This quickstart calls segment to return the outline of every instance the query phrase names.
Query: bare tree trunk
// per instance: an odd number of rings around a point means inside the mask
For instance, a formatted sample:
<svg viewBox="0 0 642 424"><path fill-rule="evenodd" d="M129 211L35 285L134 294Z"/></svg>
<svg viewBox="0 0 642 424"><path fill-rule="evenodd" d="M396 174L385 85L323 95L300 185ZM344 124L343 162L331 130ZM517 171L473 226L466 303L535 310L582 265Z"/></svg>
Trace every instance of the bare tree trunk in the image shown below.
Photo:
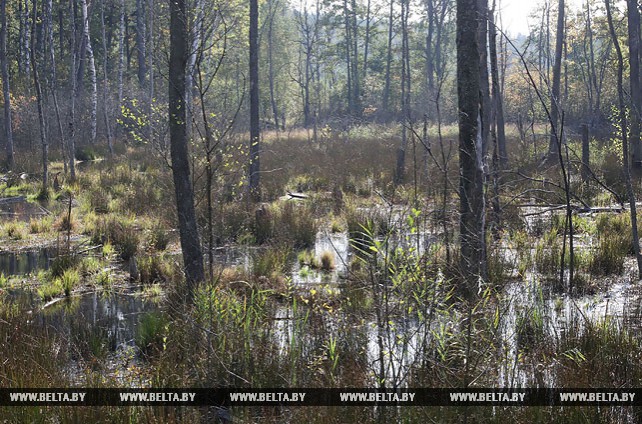
<svg viewBox="0 0 642 424"><path fill-rule="evenodd" d="M113 145L109 112L108 65L108 54L105 28L104 7L104 0L101 0L101 28L103 52L103 114L108 145L110 156L113 155Z"/></svg>
<svg viewBox="0 0 642 424"><path fill-rule="evenodd" d="M478 46L480 57L480 79L481 101L481 115L482 123L481 127L484 164L486 164L486 157L488 153L488 142L490 139L490 113L491 107L489 79L488 60L488 0L478 0L478 8L480 19L478 31Z"/></svg>
<svg viewBox="0 0 642 424"><path fill-rule="evenodd" d="M503 102L500 84L499 71L497 53L497 30L495 26L495 0L493 0L493 7L489 17L490 22L489 31L490 60L492 80L492 91L493 93L492 100L494 120L494 125L496 125L496 131L497 153L500 168L506 168L508 161L505 132L505 126L503 110Z"/></svg>
<svg viewBox="0 0 642 424"><path fill-rule="evenodd" d="M259 58L258 45L258 19L259 15L258 4L258 0L250 0L250 4L249 17L250 21L249 34L249 68L250 90L250 141L249 186L250 196L254 201L259 201L261 196L260 191L260 136L259 113L259 66L258 62Z"/></svg>
<svg viewBox="0 0 642 424"><path fill-rule="evenodd" d="M392 53L393 26L394 18L394 0L389 0L389 11L388 34L387 52L386 61L385 82L383 94L382 104L382 108L385 114L389 116L390 108L390 97Z"/></svg>
<svg viewBox="0 0 642 424"><path fill-rule="evenodd" d="M76 177L75 168L75 106L77 90L76 70L77 66L76 26L76 18L74 4L74 0L69 0L69 13L71 21L70 28L70 33L69 37L70 41L70 71L69 75L70 95L69 126L69 163L70 177L71 181L75 181Z"/></svg>
<svg viewBox="0 0 642 424"><path fill-rule="evenodd" d="M6 0L0 0L0 21L1 26L0 31L0 65L2 74L4 105L4 122L5 124L4 131L6 139L6 154L7 158L6 163L9 169L12 169L14 165L14 148L12 126L12 119L10 93L10 85L6 50L7 52L7 28L6 5Z"/></svg>
<svg viewBox="0 0 642 424"><path fill-rule="evenodd" d="M125 0L120 0L119 34L119 52L118 75L118 103L117 114L121 113L121 109L123 97L123 78L125 63L125 23L126 7Z"/></svg>
<svg viewBox="0 0 642 424"><path fill-rule="evenodd" d="M557 29L556 37L555 60L553 67L553 79L551 97L551 128L548 152L548 158L554 157L557 151L557 144L563 142L558 137L557 127L559 121L560 107L561 72L562 53L565 35L564 21L565 5L565 0L559 0L558 6Z"/></svg>
<svg viewBox="0 0 642 424"><path fill-rule="evenodd" d="M193 107L194 79L196 68L197 55L201 44L201 30L203 23L203 0L196 0L194 7L196 11L196 15L190 28L191 33L190 38L191 43L190 48L187 65L186 82L186 90L187 124L188 137L192 137L192 129L194 112Z"/></svg>
<svg viewBox="0 0 642 424"><path fill-rule="evenodd" d="M402 184L405 180L405 160L408 138L408 126L410 123L410 71L409 50L408 29L409 7L410 5L408 0L401 0L402 53L401 97L402 107L402 137L401 144L397 151L397 157L395 175L395 184Z"/></svg>
<svg viewBox="0 0 642 424"><path fill-rule="evenodd" d="M277 6L277 1L271 0L268 3L269 8L268 25L268 32L267 36L268 42L268 49L267 53L268 57L268 75L270 99L270 103L272 111L274 124L277 131L280 129L279 120L279 116L276 98L275 96L274 71L274 59L273 55L274 43L274 37L273 33L274 22ZM304 105L304 119L306 122L309 118L305 112L306 106L309 110L309 105ZM307 127L307 123L303 125ZM306 18L307 20L307 13Z"/></svg>
<svg viewBox="0 0 642 424"><path fill-rule="evenodd" d="M90 114L91 136L91 143L95 143L97 134L97 83L95 63L89 28L89 20L87 4L87 0L81 0L81 7L83 23L83 41L88 60L89 60L89 72L91 88L91 107Z"/></svg>
<svg viewBox="0 0 642 424"><path fill-rule="evenodd" d="M138 78L140 87L145 87L147 71L146 66L146 30L145 23L144 0L136 0L136 45L138 64Z"/></svg>
<svg viewBox="0 0 642 424"><path fill-rule="evenodd" d="M42 151L42 164L43 168L42 185L42 192L45 194L48 186L48 141L46 131L46 125L44 115L43 106L42 91L37 67L36 60L35 37L31 36L31 52L30 52L32 72L36 94L38 113L40 136ZM31 24L32 35L34 34L37 20L37 15L36 0L33 0L33 18Z"/></svg>
<svg viewBox="0 0 642 424"><path fill-rule="evenodd" d="M480 107L480 55L478 45L479 17L477 0L457 0L457 81L459 112L459 157L460 179L460 266L465 285L462 291L469 300L476 296L479 279L486 279L486 268L484 226L484 209L482 141Z"/></svg>
<svg viewBox="0 0 642 424"><path fill-rule="evenodd" d="M24 4L23 15L22 17L24 30L22 35L21 44L21 49L23 54L24 72L25 77L30 73L31 59L31 45L32 27L29 22L29 0L24 0ZM20 0L21 5L23 0Z"/></svg>
<svg viewBox="0 0 642 424"><path fill-rule="evenodd" d="M147 135L147 139L151 142L153 138L154 122L153 112L154 92L155 87L154 80L154 0L148 0L148 7L149 17L148 30L149 38L147 51L148 55L149 69L148 68L149 77L148 107L147 114L148 118Z"/></svg>
<svg viewBox="0 0 642 424"><path fill-rule="evenodd" d="M186 121L185 94L185 80L186 68L189 45L188 41L187 14L185 0L169 0L170 14L170 54L169 77L169 121L171 148L172 169L177 207L180 239L188 291L187 295L189 302L193 297L194 291L198 283L204 281L204 271L202 254L197 225L194 204L193 188L190 177L190 170Z"/></svg>
<svg viewBox="0 0 642 424"><path fill-rule="evenodd" d="M630 73L629 72L630 82L631 110L630 117L631 121L630 130L630 139L632 158L632 166L636 169L642 168L642 144L640 138L641 123L642 103L642 96L640 80L640 14L637 0L627 0L628 32L629 55Z"/></svg>
<svg viewBox="0 0 642 424"><path fill-rule="evenodd" d="M49 82L50 90L53 99L57 125L60 136L60 147L62 152L65 175L67 172L67 157L68 149L66 143L64 131L62 123L62 119L60 115L60 111L57 94L57 75L55 55L53 30L52 11L52 0L46 0L45 5L45 25L47 47L45 48L48 50L50 62L50 77L48 78Z"/></svg>
<svg viewBox="0 0 642 424"><path fill-rule="evenodd" d="M642 278L642 256L640 252L640 246L637 225L637 214L635 197L631 180L631 173L629 157L629 149L627 135L626 108L623 85L623 75L624 61L613 23L609 0L605 0L608 24L611 37L616 51L618 64L617 75L617 84L619 107L623 155L623 170L629 199L631 220L632 238L632 242L637 261L638 275L638 279Z"/></svg>

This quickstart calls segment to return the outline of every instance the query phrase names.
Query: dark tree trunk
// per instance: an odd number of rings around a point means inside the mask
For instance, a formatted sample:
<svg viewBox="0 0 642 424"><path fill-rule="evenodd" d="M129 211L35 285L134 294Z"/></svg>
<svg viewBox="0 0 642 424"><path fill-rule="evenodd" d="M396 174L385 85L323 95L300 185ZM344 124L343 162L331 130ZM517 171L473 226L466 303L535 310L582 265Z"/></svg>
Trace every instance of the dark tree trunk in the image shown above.
<svg viewBox="0 0 642 424"><path fill-rule="evenodd" d="M478 43L479 17L477 0L457 0L457 82L459 117L459 157L460 179L460 266L465 285L462 291L469 300L475 297L479 280L486 278L486 267L484 231L484 206L482 152L480 81L480 55Z"/></svg>
<svg viewBox="0 0 642 424"><path fill-rule="evenodd" d="M488 0L478 0L479 25L478 32L478 48L480 56L480 79L481 113L482 152L484 163L486 162L486 156L488 152L488 142L490 138L490 113L491 107L488 62Z"/></svg>
<svg viewBox="0 0 642 424"><path fill-rule="evenodd" d="M249 16L250 20L249 37L249 48L250 46L249 59L250 95L250 149L249 178L249 188L252 199L256 201L260 200L260 161L259 163L260 149L259 104L259 70L258 61L259 57L258 46L258 0L250 0L250 7Z"/></svg>
<svg viewBox="0 0 642 424"><path fill-rule="evenodd" d="M111 128L111 124L109 114L109 98L108 75L108 59L107 40L105 28L104 3L104 0L101 0L101 30L103 53L103 115L108 146L110 156L113 155L113 146Z"/></svg>
<svg viewBox="0 0 642 424"><path fill-rule="evenodd" d="M563 141L559 140L558 127L560 111L560 107L561 73L562 54L565 34L564 22L565 0L559 0L558 6L557 29L556 37L555 60L553 67L553 79L551 97L551 127L548 154L548 158L554 158L558 149L557 144Z"/></svg>
<svg viewBox="0 0 642 424"><path fill-rule="evenodd" d="M77 64L76 31L75 13L74 0L69 0L69 14L71 19L69 39L70 41L70 68L69 79L70 91L69 128L69 163L70 177L71 181L74 181L76 177L75 168L75 107L77 87L77 81L75 75Z"/></svg>
<svg viewBox="0 0 642 424"><path fill-rule="evenodd" d="M493 9L489 15L490 24L489 27L489 34L490 58L492 82L492 99L494 122L493 124L496 125L496 132L497 154L500 168L506 168L508 161L505 132L505 124L504 119L502 94L500 84L499 71L497 53L497 31L495 25L495 2L493 2Z"/></svg>
<svg viewBox="0 0 642 424"><path fill-rule="evenodd" d="M642 98L640 79L640 16L637 0L627 0L628 34L630 74L630 87L631 109L630 117L631 121L630 130L630 139L632 158L631 158L633 167L637 169L642 167L642 146L640 138L641 122Z"/></svg>
<svg viewBox="0 0 642 424"><path fill-rule="evenodd" d="M41 85L36 60L36 46L34 34L36 26L37 16L36 0L34 0L32 11L33 13L31 27L32 32L31 43L31 53L30 51L32 73L36 95L38 114L39 129L42 153L42 164L43 168L42 185L43 194L47 190L48 184L48 140L46 130L46 126L43 107L43 98Z"/></svg>
<svg viewBox="0 0 642 424"><path fill-rule="evenodd" d="M6 139L6 162L9 169L12 169L14 165L14 150L12 126L11 104L10 97L10 85L6 50L7 52L7 29L6 6L6 0L0 0L0 60L0 64L2 75L3 88L4 106L4 131Z"/></svg>
<svg viewBox="0 0 642 424"><path fill-rule="evenodd" d="M188 38L186 0L169 0L170 14L170 52L169 75L169 120L172 168L176 199L180 239L188 291L187 296L191 299L197 284L204 280L204 268L195 212L193 190L190 174L186 120L185 97L185 80L188 51Z"/></svg>
<svg viewBox="0 0 642 424"><path fill-rule="evenodd" d="M642 278L642 257L640 250L639 238L637 224L637 214L635 197L632 184L629 157L629 149L627 136L626 107L623 85L623 77L624 61L613 23L610 5L610 0L605 0L608 24L611 37L616 51L618 67L617 72L617 86L619 106L619 115L621 132L623 155L623 168L630 208L632 236L632 242L637 261L638 275L638 279Z"/></svg>
<svg viewBox="0 0 642 424"><path fill-rule="evenodd" d="M406 152L408 141L408 127L411 118L410 113L410 68L408 28L409 10L410 4L408 0L401 0L401 20L402 42L402 64L401 87L402 121L402 138L401 143L397 151L395 177L395 184L401 184L405 182L405 172Z"/></svg>
<svg viewBox="0 0 642 424"><path fill-rule="evenodd" d="M52 0L46 0L44 4L45 6L45 18L46 48L50 62L48 73L49 90L53 100L56 118L57 128L60 135L60 146L64 163L64 170L66 174L68 168L67 165L67 157L68 149L65 141L65 137L59 105L57 91L58 87L54 40L52 12L53 6Z"/></svg>

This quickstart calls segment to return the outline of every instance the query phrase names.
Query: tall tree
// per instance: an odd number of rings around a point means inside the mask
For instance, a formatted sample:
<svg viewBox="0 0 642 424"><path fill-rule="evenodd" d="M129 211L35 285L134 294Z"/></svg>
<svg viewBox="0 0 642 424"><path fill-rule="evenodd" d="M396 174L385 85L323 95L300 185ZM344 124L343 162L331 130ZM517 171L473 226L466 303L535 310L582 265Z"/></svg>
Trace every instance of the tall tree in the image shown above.
<svg viewBox="0 0 642 424"><path fill-rule="evenodd" d="M467 298L474 298L479 280L486 278L486 268L484 226L483 155L481 124L480 73L480 55L478 43L479 23L480 17L477 0L457 0L457 81L459 124L460 214L460 266L465 285L462 290Z"/></svg>
<svg viewBox="0 0 642 424"><path fill-rule="evenodd" d="M500 84L499 69L497 53L497 29L495 25L495 17L496 5L495 0L493 0L493 7L489 14L489 46L492 86L492 124L495 129L497 150L500 167L505 168L507 164L508 160L506 147L505 128L502 93Z"/></svg>
<svg viewBox="0 0 642 424"><path fill-rule="evenodd" d="M408 31L409 13L410 2L407 0L401 0L401 22L402 44L402 62L401 85L402 126L402 136L401 143L397 150L395 177L395 183L400 184L404 182L405 178L405 157L408 141L408 126L411 120L410 103L410 55Z"/></svg>
<svg viewBox="0 0 642 424"><path fill-rule="evenodd" d="M54 40L54 35L52 15L53 4L52 0L47 0L44 2L45 14L46 49L48 52L48 57L50 62L48 72L48 87L53 100L57 126L60 137L60 145L64 162L64 171L67 172L67 158L68 150L65 140L65 136L59 106L57 88L58 88Z"/></svg>
<svg viewBox="0 0 642 424"><path fill-rule="evenodd" d="M83 43L88 61L89 74L91 87L91 104L90 115L91 137L91 141L93 144L96 140L97 132L97 82L95 62L94 57L89 28L89 18L87 0L81 0L81 10L83 22Z"/></svg>
<svg viewBox="0 0 642 424"><path fill-rule="evenodd" d="M101 31L103 54L103 79L102 83L103 87L103 115L107 140L108 142L108 148L111 156L113 153L113 148L111 126L109 115L109 98L108 75L108 56L107 40L105 28L104 0L101 0Z"/></svg>
<svg viewBox="0 0 642 424"><path fill-rule="evenodd" d="M256 201L260 200L260 134L259 111L259 66L258 61L259 57L258 46L258 19L259 15L258 4L258 0L250 0L249 17L249 68L250 90L250 147L249 152L250 156L249 169L249 189L251 197Z"/></svg>
<svg viewBox="0 0 642 424"><path fill-rule="evenodd" d="M188 298L192 298L195 287L198 283L204 280L204 268L195 212L193 188L190 176L190 167L188 149L188 138L186 122L185 93L186 88L185 84L186 68L189 47L187 22L186 0L169 0L170 16L170 51L169 74L169 124L170 134L172 171L176 198L180 239L188 291Z"/></svg>
<svg viewBox="0 0 642 424"><path fill-rule="evenodd" d="M642 256L640 251L640 247L637 223L637 214L635 197L631 180L631 175L629 157L629 149L627 135L626 103L624 98L623 79L624 61L614 25L610 5L610 0L605 0L606 11L609 30L616 51L617 59L617 85L619 108L619 116L622 142L623 160L623 171L629 202L631 219L632 239L632 243L637 261L638 275L638 279L642 278Z"/></svg>
<svg viewBox="0 0 642 424"><path fill-rule="evenodd" d="M76 178L75 167L75 108L77 89L76 71L77 65L76 27L75 0L69 0L69 15L71 20L69 37L70 43L70 67L69 78L70 94L69 123L69 162L70 178L73 182Z"/></svg>
<svg viewBox="0 0 642 424"><path fill-rule="evenodd" d="M561 99L560 95L561 87L561 72L562 56L565 33L565 0L559 0L558 5L557 30L556 33L555 58L553 66L553 78L551 94L551 103L550 114L551 126L548 153L548 158L554 158L558 150L556 144L563 142L559 138L558 126L560 119L560 105Z"/></svg>
<svg viewBox="0 0 642 424"><path fill-rule="evenodd" d="M642 168L642 144L640 138L641 122L642 100L642 96L640 80L640 14L637 0L627 0L628 32L629 58L630 72L629 71L630 85L631 113L630 114L631 123L630 128L630 138L633 168Z"/></svg>
<svg viewBox="0 0 642 424"><path fill-rule="evenodd" d="M47 129L44 115L43 104L43 97L38 68L36 61L36 37L33 36L35 33L37 17L37 13L36 0L33 0L31 28L32 35L31 40L31 50L30 54L32 74L35 88L38 114L39 130L42 153L42 164L43 168L42 185L43 194L46 192L48 185L48 140L46 131Z"/></svg>
<svg viewBox="0 0 642 424"><path fill-rule="evenodd" d="M6 139L6 154L7 158L6 163L10 170L14 164L14 149L12 125L11 103L10 94L10 85L7 58L7 28L6 5L6 0L0 0L0 65L2 76L4 104L4 131Z"/></svg>

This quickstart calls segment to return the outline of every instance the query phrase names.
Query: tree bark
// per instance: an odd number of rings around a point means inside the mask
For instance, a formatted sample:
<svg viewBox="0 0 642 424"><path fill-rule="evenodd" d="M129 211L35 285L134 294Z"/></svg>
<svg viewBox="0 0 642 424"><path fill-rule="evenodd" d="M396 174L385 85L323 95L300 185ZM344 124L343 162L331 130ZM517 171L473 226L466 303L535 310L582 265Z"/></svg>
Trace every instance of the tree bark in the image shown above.
<svg viewBox="0 0 642 424"><path fill-rule="evenodd" d="M125 0L120 0L119 34L119 52L118 75L118 106L117 113L120 114L123 97L123 80L125 64L125 23L126 7Z"/></svg>
<svg viewBox="0 0 642 424"><path fill-rule="evenodd" d="M249 189L252 200L259 201L261 196L260 191L260 137L259 114L259 66L258 61L259 57L258 46L258 19L259 15L258 4L258 0L250 0L250 4L249 17L250 21L249 34L249 68L250 90L250 144L249 183Z"/></svg>
<svg viewBox="0 0 642 424"><path fill-rule="evenodd" d="M42 165L43 169L42 184L43 193L46 192L48 185L48 142L43 107L42 90L36 62L35 37L31 36L31 50L30 54L31 62L31 67L36 95L38 114L39 129L42 152ZM33 0L33 15L31 24L32 36L35 32L35 29L37 18L36 0Z"/></svg>
<svg viewBox="0 0 642 424"><path fill-rule="evenodd" d="M4 131L6 139L6 163L9 169L12 169L14 165L14 148L12 126L12 119L10 93L10 85L7 58L7 28L6 5L6 0L0 0L0 60L0 65L2 74L4 105Z"/></svg>
<svg viewBox="0 0 642 424"><path fill-rule="evenodd" d="M101 29L103 53L103 113L106 135L108 143L108 147L110 156L113 155L113 145L110 120L109 115L109 99L108 76L108 58L107 41L105 28L104 5L104 0L101 0Z"/></svg>
<svg viewBox="0 0 642 424"><path fill-rule="evenodd" d="M502 94L500 84L499 71L497 53L497 30L495 26L495 1L493 1L493 8L489 16L490 23L489 28L490 63L491 67L492 91L492 101L494 121L494 125L496 125L496 133L497 151L499 166L503 169L507 168L508 160L505 132L505 124L504 119Z"/></svg>
<svg viewBox="0 0 642 424"><path fill-rule="evenodd" d="M478 43L479 17L477 0L457 0L457 84L459 115L460 218L460 266L464 283L462 290L466 298L472 299L476 296L479 279L486 279L486 267L484 229L484 206L482 152L480 81L480 56Z"/></svg>
<svg viewBox="0 0 642 424"><path fill-rule="evenodd" d="M70 98L69 121L69 163L70 177L71 181L74 181L76 177L75 168L75 107L77 88L77 83L75 71L77 67L76 29L74 0L69 0L69 15L71 20L69 37L70 45L70 68L71 70L69 74Z"/></svg>
<svg viewBox="0 0 642 424"><path fill-rule="evenodd" d="M83 42L88 60L89 73L91 88L91 108L90 113L91 139L91 143L95 143L97 134L97 80L95 63L89 28L89 18L88 13L87 0L81 0L81 10L83 22Z"/></svg>
<svg viewBox="0 0 642 424"><path fill-rule="evenodd" d="M630 86L631 108L630 118L631 122L630 129L631 158L633 167L636 169L642 168L642 146L640 138L642 102L642 96L640 80L640 14L637 0L627 0L628 32L629 56L630 71L629 75L630 79Z"/></svg>
<svg viewBox="0 0 642 424"><path fill-rule="evenodd" d="M170 53L169 76L169 121L171 148L172 169L176 198L180 240L187 283L187 294L188 300L192 299L196 285L204 279L204 268L194 205L193 187L190 177L190 170L186 121L185 96L185 79L188 50L188 38L186 0L169 0L170 14Z"/></svg>
<svg viewBox="0 0 642 424"><path fill-rule="evenodd" d="M563 142L559 139L558 128L560 109L561 71L562 53L565 34L564 24L565 0L559 0L558 6L557 29L556 37L555 60L553 67L553 79L551 97L551 127L548 154L549 159L555 157L557 150L557 144Z"/></svg>
<svg viewBox="0 0 642 424"><path fill-rule="evenodd" d="M623 158L623 171L629 200L631 220L632 242L637 261L638 275L638 279L642 278L642 256L640 252L640 247L637 223L637 216L636 203L631 178L631 172L629 158L629 150L627 134L626 109L626 104L624 96L623 79L624 60L614 27L609 0L605 0L608 24L611 37L616 51L618 67L617 72L617 86L619 106L621 135L622 140Z"/></svg>
<svg viewBox="0 0 642 424"><path fill-rule="evenodd" d="M45 0L45 19L46 45L47 43L46 49L48 53L50 61L49 77L48 79L50 90L54 104L57 125L60 136L60 146L62 153L64 164L65 175L68 169L67 160L68 149L66 143L65 137L59 105L57 93L58 84L57 81L57 76L54 41L52 13L53 5L52 0Z"/></svg>

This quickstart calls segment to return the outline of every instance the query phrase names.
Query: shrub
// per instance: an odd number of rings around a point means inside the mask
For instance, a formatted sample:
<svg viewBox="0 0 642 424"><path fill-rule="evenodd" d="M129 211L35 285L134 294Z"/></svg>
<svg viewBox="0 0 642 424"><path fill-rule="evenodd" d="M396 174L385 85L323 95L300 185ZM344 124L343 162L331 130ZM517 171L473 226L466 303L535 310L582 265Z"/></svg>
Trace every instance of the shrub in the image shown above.
<svg viewBox="0 0 642 424"><path fill-rule="evenodd" d="M63 276L66 271L76 267L80 261L79 256L72 254L64 254L56 256L51 262L49 269L52 277L59 277Z"/></svg>
<svg viewBox="0 0 642 424"><path fill-rule="evenodd" d="M141 283L145 284L149 284L168 281L171 279L173 272L171 264L166 261L162 256L154 255L138 258L137 263Z"/></svg>
<svg viewBox="0 0 642 424"><path fill-rule="evenodd" d="M137 329L136 344L144 355L149 355L160 352L165 349L166 334L168 327L168 322L166 317L161 313L149 313L142 315Z"/></svg>
<svg viewBox="0 0 642 424"><path fill-rule="evenodd" d="M93 244L103 244L110 243L114 245L119 252L122 259L129 260L138 251L139 237L133 225L125 218L110 215L102 219L98 219L96 223L88 229Z"/></svg>
<svg viewBox="0 0 642 424"><path fill-rule="evenodd" d="M25 238L27 234L26 233L26 229L24 224L20 222L16 221L12 221L5 223L3 227L5 235L9 238L16 240L21 240Z"/></svg>
<svg viewBox="0 0 642 424"><path fill-rule="evenodd" d="M33 218L30 219L29 226L30 233L34 234L47 233L52 229L53 223L52 217L46 216L39 219Z"/></svg>
<svg viewBox="0 0 642 424"><path fill-rule="evenodd" d="M79 284L80 280L80 276L77 270L73 269L67 269L60 278L65 295L69 296L72 290Z"/></svg>
<svg viewBox="0 0 642 424"><path fill-rule="evenodd" d="M162 251L166 249L168 244L170 240L169 236L167 232L160 223L156 223L151 227L150 232L150 244L154 249L158 251Z"/></svg>
<svg viewBox="0 0 642 424"><path fill-rule="evenodd" d="M535 266L537 271L542 274L548 276L555 276L559 270L561 255L561 241L556 231L554 229L544 234L543 238L536 244L535 261Z"/></svg>
<svg viewBox="0 0 642 424"><path fill-rule="evenodd" d="M62 294L65 290L63 286L62 280L59 278L53 278L52 280L46 281L37 289L38 294L44 302L52 299Z"/></svg>

